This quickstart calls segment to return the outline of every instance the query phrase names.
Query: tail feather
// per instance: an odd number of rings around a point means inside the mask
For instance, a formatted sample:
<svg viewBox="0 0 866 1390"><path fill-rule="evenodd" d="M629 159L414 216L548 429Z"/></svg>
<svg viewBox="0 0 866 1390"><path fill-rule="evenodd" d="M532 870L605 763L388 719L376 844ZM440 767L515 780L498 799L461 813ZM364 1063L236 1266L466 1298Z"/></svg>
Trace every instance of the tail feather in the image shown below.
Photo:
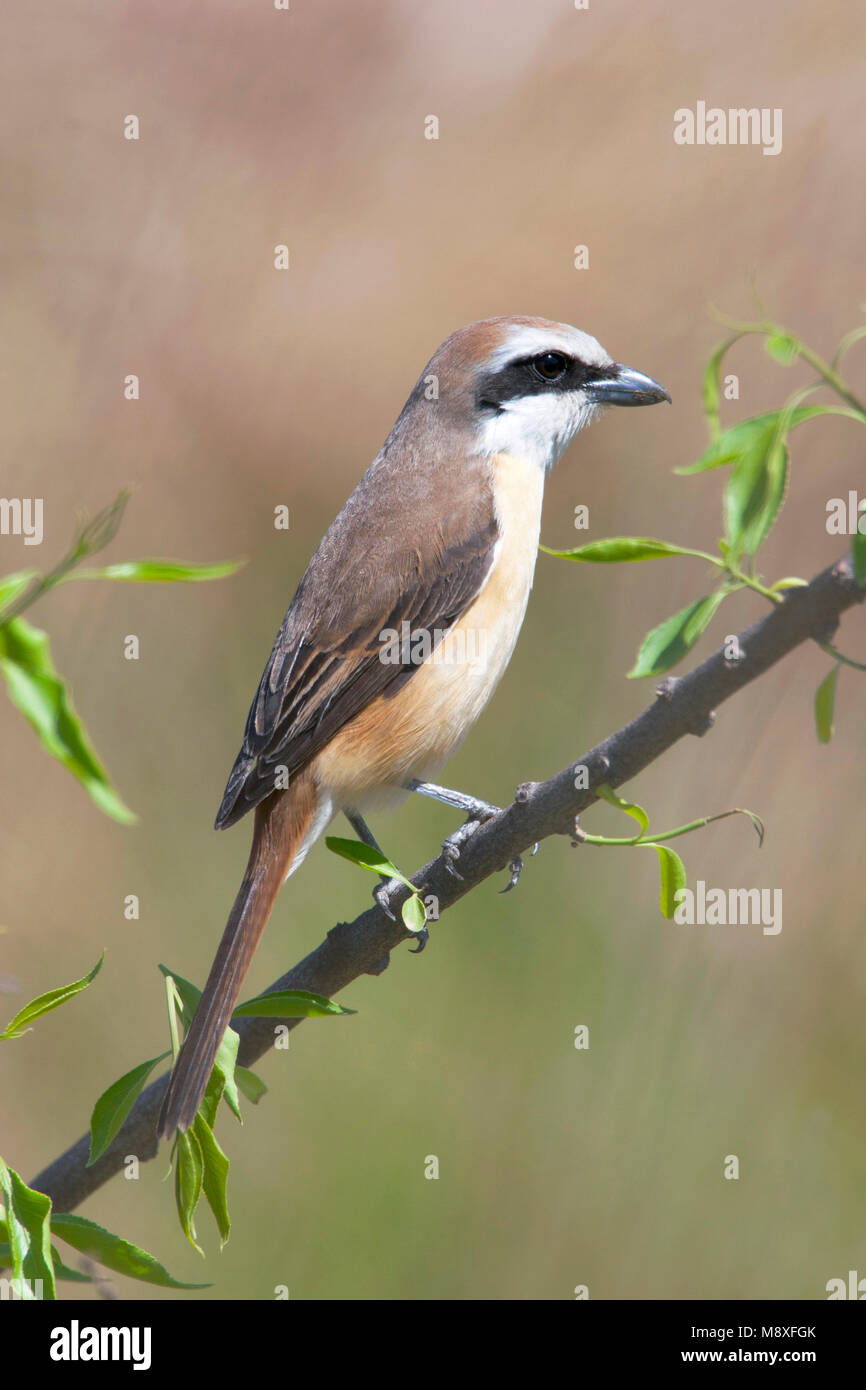
<svg viewBox="0 0 866 1390"><path fill-rule="evenodd" d="M191 1126L204 1095L217 1053L254 953L266 925L281 886L314 819L317 797L312 777L301 774L286 791L275 793L256 808L253 841L247 868L233 906L190 1029L178 1055L161 1110L158 1129L160 1137L170 1137L176 1128L185 1131Z"/></svg>

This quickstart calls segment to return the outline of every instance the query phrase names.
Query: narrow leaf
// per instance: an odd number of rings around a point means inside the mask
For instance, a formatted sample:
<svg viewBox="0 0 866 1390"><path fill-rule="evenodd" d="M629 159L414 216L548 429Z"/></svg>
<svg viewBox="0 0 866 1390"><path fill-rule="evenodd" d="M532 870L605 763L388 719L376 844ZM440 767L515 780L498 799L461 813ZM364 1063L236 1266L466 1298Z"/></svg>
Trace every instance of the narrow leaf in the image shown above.
<svg viewBox="0 0 866 1390"><path fill-rule="evenodd" d="M53 1234L106 1268L143 1282L163 1287L183 1289L206 1288L208 1284L182 1282L171 1276L161 1263L143 1249L110 1232L93 1221L73 1214L55 1213L51 1222Z"/></svg>
<svg viewBox="0 0 866 1390"><path fill-rule="evenodd" d="M244 1017L307 1018L321 1017L344 1014L353 1014L357 1011L342 1006L320 995L306 991L275 991L256 996L238 1005L232 1014L232 1018Z"/></svg>
<svg viewBox="0 0 866 1390"><path fill-rule="evenodd" d="M207 1121L212 1127L220 1098L224 1098L234 1114L242 1122L237 1087L234 1074L240 1036L229 1026L225 1031L217 1053L207 1092L200 1108ZM201 998L201 992L197 987L160 962L159 967L162 974L173 981L181 1000L185 1027L189 1028ZM212 1084L216 1087L212 1095L210 1089Z"/></svg>
<svg viewBox="0 0 866 1390"><path fill-rule="evenodd" d="M170 1052L165 1052L159 1056L142 1063L125 1074L110 1086L95 1103L90 1122L91 1143L88 1167L106 1150L118 1133L155 1066L169 1056Z"/></svg>
<svg viewBox="0 0 866 1390"><path fill-rule="evenodd" d="M674 556L696 556L717 563L714 559L703 552L687 549L655 539L634 537L618 537L599 540L570 550L555 550L540 546L543 552L555 557L589 563L615 563L643 561Z"/></svg>
<svg viewBox="0 0 866 1390"><path fill-rule="evenodd" d="M56 1248L51 1245L55 1279L81 1283L96 1283L94 1277L79 1270L66 1265L61 1258Z"/></svg>
<svg viewBox="0 0 866 1390"><path fill-rule="evenodd" d="M0 621L2 621L2 609L10 605L28 586L39 573L36 569L9 574L0 578Z"/></svg>
<svg viewBox="0 0 866 1390"><path fill-rule="evenodd" d="M197 1241L194 1214L202 1193L204 1165L201 1148L194 1130L186 1132L178 1131L175 1152L175 1192L177 1209L182 1230L192 1246L203 1256L203 1252Z"/></svg>
<svg viewBox="0 0 866 1390"><path fill-rule="evenodd" d="M229 1169L229 1160L218 1143L211 1128L199 1113L194 1120L194 1132L199 1143L203 1162L203 1173L202 1184L205 1197L211 1209L219 1231L221 1247L225 1245L229 1237L231 1224L227 1203L227 1181Z"/></svg>
<svg viewBox="0 0 866 1390"><path fill-rule="evenodd" d="M829 672L816 691L814 707L817 736L821 743L829 743L833 737L834 729L834 711L837 680L840 667L836 665Z"/></svg>
<svg viewBox="0 0 866 1390"><path fill-rule="evenodd" d="M855 578L860 587L866 587L866 532L862 533L858 530L852 538L852 556ZM866 513L861 513L859 524L866 524L864 520Z"/></svg>
<svg viewBox="0 0 866 1390"><path fill-rule="evenodd" d="M719 378L723 359L727 352L744 334L736 333L715 348L708 361L703 380L703 406L711 440L719 434L719 411L720 407Z"/></svg>
<svg viewBox="0 0 866 1390"><path fill-rule="evenodd" d="M249 1069L238 1065L235 1070L235 1076L240 1092L255 1106L267 1092L268 1088L258 1075Z"/></svg>
<svg viewBox="0 0 866 1390"><path fill-rule="evenodd" d="M105 953L103 952L93 969L80 979L69 984L44 993L31 1001L20 1010L0 1034L0 1039L7 1040L19 1037L30 1030L30 1025L40 1017L59 1007L87 987L100 971Z"/></svg>
<svg viewBox="0 0 866 1390"><path fill-rule="evenodd" d="M372 872L399 880L404 883L409 883L394 865L378 851L360 841L329 836L325 838L326 847L336 854Z"/></svg>
<svg viewBox="0 0 866 1390"><path fill-rule="evenodd" d="M3 1235L9 1246L13 1279L22 1281L18 1288L21 1298L27 1300L37 1299L40 1281L42 1298L52 1301L55 1297L54 1274L50 1243L50 1220L51 1202L47 1196L28 1187L15 1170L10 1168L0 1158L0 1190L4 1211Z"/></svg>
<svg viewBox="0 0 866 1390"><path fill-rule="evenodd" d="M754 555L771 529L784 500L789 474L787 447L781 439L773 436L764 454L754 453L736 463L725 487L724 506L726 534L733 553Z"/></svg>
<svg viewBox="0 0 866 1390"><path fill-rule="evenodd" d="M192 1020L201 997L201 990L190 982L160 962L158 967L163 975L172 979L182 1002L184 1014L184 1021L187 1028Z"/></svg>
<svg viewBox="0 0 866 1390"><path fill-rule="evenodd" d="M105 814L122 823L131 824L137 819L120 799L112 786L74 709L66 686L53 666L48 635L19 617L0 627L0 669L6 681L9 697L35 730L45 750L64 765L83 785L95 803Z"/></svg>
<svg viewBox="0 0 866 1390"><path fill-rule="evenodd" d="M660 906L663 916L670 921L673 917L677 906L675 896L678 891L686 887L687 879L685 867L680 857L666 845L645 842L638 847L654 848L658 851L660 878Z"/></svg>
<svg viewBox="0 0 866 1390"><path fill-rule="evenodd" d="M224 1090L224 1079L216 1070L212 1069L198 1113L212 1130L216 1122L217 1114Z"/></svg>
<svg viewBox="0 0 866 1390"><path fill-rule="evenodd" d="M235 1078L235 1068L240 1039L233 1028L227 1026L215 1058L213 1073L222 1087L222 1098L240 1123L243 1123L240 1107L238 1090Z"/></svg>
<svg viewBox="0 0 866 1390"><path fill-rule="evenodd" d="M638 822L640 829L637 839L647 831L649 824L649 817L644 808L634 803L630 803L616 794L609 785L605 783L599 786L597 790L599 797L625 813Z"/></svg>
<svg viewBox="0 0 866 1390"><path fill-rule="evenodd" d="M775 411L744 420L724 431L716 437L702 457L692 464L677 467L674 472L680 475L690 475L730 464L757 455L762 456L768 449L775 433L782 411ZM805 421L824 414L843 414L858 418L854 412L842 407L814 405L799 407L789 412L788 432Z"/></svg>
<svg viewBox="0 0 866 1390"><path fill-rule="evenodd" d="M658 675L674 666L694 645L708 625L725 596L725 590L718 590L707 597L697 601L666 620L648 634L640 648L635 665L628 674L630 679Z"/></svg>
<svg viewBox="0 0 866 1390"><path fill-rule="evenodd" d="M141 583L170 582L196 582L217 579L236 573L246 562L242 560L210 564L196 564L156 559L145 559L118 563L100 568L74 570L64 577L64 582L81 579L91 579Z"/></svg>

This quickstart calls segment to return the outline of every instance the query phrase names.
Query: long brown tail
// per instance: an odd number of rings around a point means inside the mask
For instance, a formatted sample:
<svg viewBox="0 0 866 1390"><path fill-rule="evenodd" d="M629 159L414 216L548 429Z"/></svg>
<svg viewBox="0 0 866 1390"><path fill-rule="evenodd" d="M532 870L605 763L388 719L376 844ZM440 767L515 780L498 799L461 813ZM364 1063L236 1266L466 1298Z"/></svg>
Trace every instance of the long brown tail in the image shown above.
<svg viewBox="0 0 866 1390"><path fill-rule="evenodd" d="M249 861L196 1012L173 1069L160 1115L158 1131L161 1137L170 1137L176 1129L186 1131L192 1124L208 1084L215 1057L239 995L241 986L282 884L315 815L317 800L315 785L310 775L304 772L284 791L276 792L257 806Z"/></svg>

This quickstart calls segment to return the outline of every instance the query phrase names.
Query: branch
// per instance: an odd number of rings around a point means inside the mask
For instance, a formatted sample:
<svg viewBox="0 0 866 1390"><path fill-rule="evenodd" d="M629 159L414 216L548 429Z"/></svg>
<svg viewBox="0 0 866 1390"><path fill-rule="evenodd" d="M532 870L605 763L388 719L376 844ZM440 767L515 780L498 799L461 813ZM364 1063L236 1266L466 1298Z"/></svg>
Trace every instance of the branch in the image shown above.
<svg viewBox="0 0 866 1390"><path fill-rule="evenodd" d="M866 596L856 583L849 558L823 571L808 586L787 590L784 601L738 636L741 659L731 662L720 649L682 678L667 678L657 690L655 701L636 718L549 780L520 786L513 803L477 830L460 852L460 881L449 872L441 855L414 875L413 884L438 898L440 914L539 840L555 834L574 835L575 817L598 799L592 788L606 782L614 788L632 779L687 734L703 735L713 725L715 708L808 640L830 641L843 613ZM380 975L387 967L391 951L410 936L399 919L393 923L381 908L373 905L350 923L338 923L315 950L271 986L271 990L303 989L331 997L363 974ZM142 1162L157 1154L156 1123L168 1076L161 1076L142 1093L111 1147L88 1169L89 1136L84 1136L35 1178L31 1185L51 1197L55 1210L70 1211L121 1169L125 1155L135 1154ZM276 1019L244 1018L233 1025L240 1036L239 1062L247 1068L272 1048ZM575 789L575 766L587 767L589 789ZM291 1030L304 1020L285 1020Z"/></svg>

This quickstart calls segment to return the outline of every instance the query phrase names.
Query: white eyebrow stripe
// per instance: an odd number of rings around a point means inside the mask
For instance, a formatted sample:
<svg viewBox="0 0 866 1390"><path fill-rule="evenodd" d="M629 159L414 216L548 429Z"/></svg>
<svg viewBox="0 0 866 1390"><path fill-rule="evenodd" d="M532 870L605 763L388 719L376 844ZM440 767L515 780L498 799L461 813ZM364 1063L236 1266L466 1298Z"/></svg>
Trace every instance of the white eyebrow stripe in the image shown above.
<svg viewBox="0 0 866 1390"><path fill-rule="evenodd" d="M566 325L556 328L544 328L519 324L509 329L502 342L489 357L484 365L488 369L497 370L515 359L537 355L549 350L558 350L577 358L588 365L605 366L613 360L594 337Z"/></svg>

